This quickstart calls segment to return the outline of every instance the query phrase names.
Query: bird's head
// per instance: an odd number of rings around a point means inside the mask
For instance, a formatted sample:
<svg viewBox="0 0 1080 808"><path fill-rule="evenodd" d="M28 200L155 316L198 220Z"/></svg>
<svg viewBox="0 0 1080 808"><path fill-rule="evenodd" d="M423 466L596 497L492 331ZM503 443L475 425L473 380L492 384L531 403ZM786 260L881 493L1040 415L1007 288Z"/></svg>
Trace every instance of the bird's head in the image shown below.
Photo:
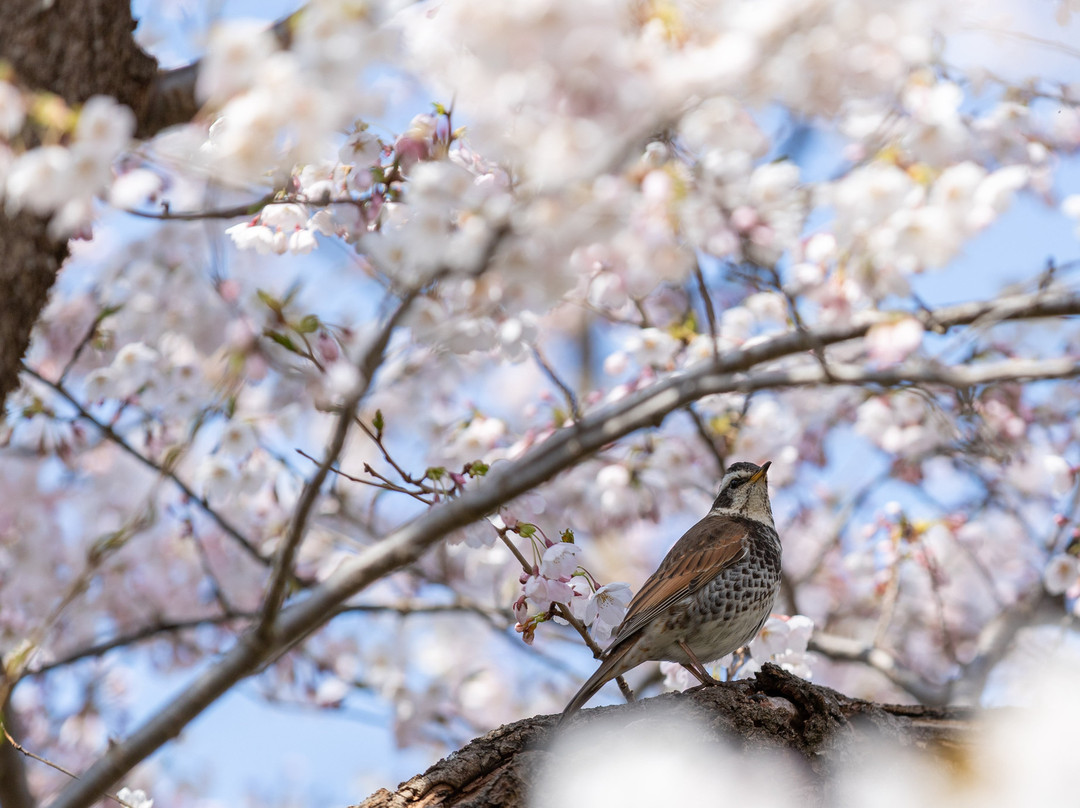
<svg viewBox="0 0 1080 808"><path fill-rule="evenodd" d="M774 526L769 498L766 474L772 462L767 462L760 466L747 462L738 462L730 465L726 471L720 485L718 494L713 504L711 513L738 516Z"/></svg>

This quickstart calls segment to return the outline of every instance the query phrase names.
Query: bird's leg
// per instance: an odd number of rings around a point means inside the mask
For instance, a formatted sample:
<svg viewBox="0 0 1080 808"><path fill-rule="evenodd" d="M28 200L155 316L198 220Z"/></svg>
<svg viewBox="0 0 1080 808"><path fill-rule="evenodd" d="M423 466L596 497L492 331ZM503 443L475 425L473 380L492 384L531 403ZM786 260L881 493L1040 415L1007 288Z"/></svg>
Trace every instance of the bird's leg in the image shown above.
<svg viewBox="0 0 1080 808"><path fill-rule="evenodd" d="M721 682L710 675L696 655L684 640L679 640L678 644L690 661L690 663L680 663L688 670L704 685L709 686L713 686L722 684Z"/></svg>

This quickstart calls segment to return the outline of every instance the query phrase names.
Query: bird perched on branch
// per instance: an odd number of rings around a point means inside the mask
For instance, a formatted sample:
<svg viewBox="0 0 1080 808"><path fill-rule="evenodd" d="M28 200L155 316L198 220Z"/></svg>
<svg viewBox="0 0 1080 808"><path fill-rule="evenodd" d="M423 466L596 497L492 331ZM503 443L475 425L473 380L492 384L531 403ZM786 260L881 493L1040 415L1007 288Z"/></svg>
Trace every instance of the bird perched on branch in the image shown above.
<svg viewBox="0 0 1080 808"><path fill-rule="evenodd" d="M648 660L664 660L680 663L704 684L718 684L701 663L730 654L754 638L768 618L779 589L781 570L781 545L772 517L766 476L770 463L759 466L746 462L736 462L726 470L710 512L681 537L633 599L598 668L565 707L560 724L579 710L606 682Z"/></svg>

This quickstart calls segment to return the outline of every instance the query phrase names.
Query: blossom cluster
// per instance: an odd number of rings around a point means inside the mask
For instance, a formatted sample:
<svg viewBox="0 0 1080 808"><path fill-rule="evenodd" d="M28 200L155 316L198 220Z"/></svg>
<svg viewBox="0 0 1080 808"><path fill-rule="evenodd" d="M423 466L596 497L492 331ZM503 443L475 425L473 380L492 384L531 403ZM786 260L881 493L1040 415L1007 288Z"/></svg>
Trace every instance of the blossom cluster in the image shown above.
<svg viewBox="0 0 1080 808"><path fill-rule="evenodd" d="M566 606L571 614L590 629L594 639L600 643L605 643L622 620L632 595L627 584L621 582L598 585L589 574L581 570L578 561L581 549L571 542L551 543L544 551L539 564L532 571L521 576L522 594L514 603L513 608L517 621L516 630L522 633L526 643L531 644L538 624L550 618L550 611L557 604ZM522 525L516 529L521 533Z"/></svg>
<svg viewBox="0 0 1080 808"><path fill-rule="evenodd" d="M37 215L50 217L50 232L57 238L66 237L88 226L94 215L94 199L108 190L113 183L113 163L129 145L135 128L135 118L131 110L107 96L92 96L76 111L64 115L58 111L53 125L63 134L63 141L34 147L16 154L3 142L3 138L12 138L24 127L28 103L12 85L0 80L0 199L9 215L25 210Z"/></svg>

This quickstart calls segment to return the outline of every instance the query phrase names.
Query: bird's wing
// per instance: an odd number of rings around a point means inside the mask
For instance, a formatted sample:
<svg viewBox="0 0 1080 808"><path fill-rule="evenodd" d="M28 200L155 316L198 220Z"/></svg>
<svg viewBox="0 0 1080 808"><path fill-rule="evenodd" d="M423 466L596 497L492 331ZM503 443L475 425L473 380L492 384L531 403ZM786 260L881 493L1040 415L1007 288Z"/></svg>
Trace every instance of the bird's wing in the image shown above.
<svg viewBox="0 0 1080 808"><path fill-rule="evenodd" d="M749 527L741 521L725 516L708 516L689 529L672 548L657 569L643 585L629 605L623 622L616 632L610 648L614 648L676 602L700 589L728 566L741 560L748 552L745 540Z"/></svg>

